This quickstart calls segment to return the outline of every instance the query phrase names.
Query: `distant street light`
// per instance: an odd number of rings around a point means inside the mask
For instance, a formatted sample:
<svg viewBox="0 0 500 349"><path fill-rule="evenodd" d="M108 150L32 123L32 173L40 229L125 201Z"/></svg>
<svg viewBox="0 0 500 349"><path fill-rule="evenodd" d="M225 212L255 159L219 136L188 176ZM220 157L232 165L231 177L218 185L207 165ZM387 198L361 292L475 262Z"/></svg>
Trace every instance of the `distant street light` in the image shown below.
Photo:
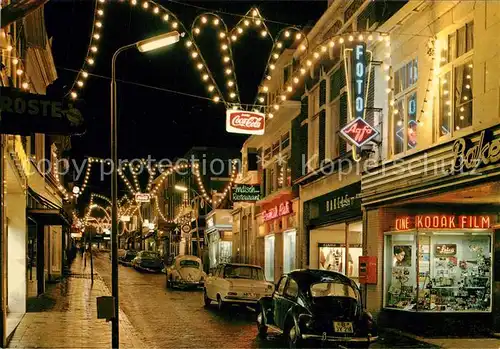
<svg viewBox="0 0 500 349"><path fill-rule="evenodd" d="M77 186L73 186L72 190L73 194L77 195L78 194L80 193L80 188Z"/></svg>
<svg viewBox="0 0 500 349"><path fill-rule="evenodd" d="M111 82L111 143L110 141L112 164L112 179L111 183L112 215L111 247L112 265L112 295L114 302L114 307L115 315L112 320L112 348L119 348L119 311L118 288L118 208L117 192L118 190L117 167L118 162L117 149L117 104L116 81L116 61L119 54L124 51L135 47L141 52L147 52L171 45L179 41L180 35L177 31L173 31L131 44L119 48L113 55L111 65L111 73L112 77Z"/></svg>
<svg viewBox="0 0 500 349"><path fill-rule="evenodd" d="M175 190L183 192L187 192L188 190L188 188L186 186L177 184L174 186Z"/></svg>

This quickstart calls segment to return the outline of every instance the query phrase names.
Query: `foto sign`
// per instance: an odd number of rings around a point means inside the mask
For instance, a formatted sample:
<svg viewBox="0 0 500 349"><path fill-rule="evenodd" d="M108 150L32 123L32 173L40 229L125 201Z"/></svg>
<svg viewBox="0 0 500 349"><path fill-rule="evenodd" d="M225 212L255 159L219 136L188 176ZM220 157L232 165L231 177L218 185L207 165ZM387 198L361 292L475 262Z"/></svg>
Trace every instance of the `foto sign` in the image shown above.
<svg viewBox="0 0 500 349"><path fill-rule="evenodd" d="M0 134L6 134L29 135L33 133L41 133L59 135L81 134L85 132L84 120L79 110L74 107L71 103L66 104L61 101L53 100L44 95L31 94L7 87L0 87Z"/></svg>
<svg viewBox="0 0 500 349"><path fill-rule="evenodd" d="M262 113L252 112L237 110L226 110L226 131L230 133L234 133L254 135L263 135L265 131L265 115Z"/></svg>
<svg viewBox="0 0 500 349"><path fill-rule="evenodd" d="M261 196L260 191L260 185L238 184L232 188L232 201L256 201L260 200Z"/></svg>
<svg viewBox="0 0 500 349"><path fill-rule="evenodd" d="M151 197L150 194L146 193L136 193L135 196L135 201L141 203L145 203L150 202Z"/></svg>
<svg viewBox="0 0 500 349"><path fill-rule="evenodd" d="M353 94L354 118L364 118L366 99L365 91L366 91L366 46L363 42L355 45L353 49L352 60L352 65L353 69L352 78Z"/></svg>

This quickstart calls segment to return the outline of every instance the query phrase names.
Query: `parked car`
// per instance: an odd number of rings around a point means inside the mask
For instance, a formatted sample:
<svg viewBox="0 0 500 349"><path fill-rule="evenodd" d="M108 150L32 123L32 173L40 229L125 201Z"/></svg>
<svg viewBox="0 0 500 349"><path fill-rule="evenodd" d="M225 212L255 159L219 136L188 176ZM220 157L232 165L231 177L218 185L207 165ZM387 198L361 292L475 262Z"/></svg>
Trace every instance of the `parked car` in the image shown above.
<svg viewBox="0 0 500 349"><path fill-rule="evenodd" d="M118 263L127 266L131 266L134 259L137 256L138 252L134 250L126 250L124 254L118 257Z"/></svg>
<svg viewBox="0 0 500 349"><path fill-rule="evenodd" d="M204 300L205 306L209 306L212 301L216 301L219 310L223 310L226 306L236 304L256 307L260 298L266 296L271 296L275 286L265 280L262 268L258 266L245 264L239 264L225 263L219 265L212 274L209 275L205 283L204 292Z"/></svg>
<svg viewBox="0 0 500 349"><path fill-rule="evenodd" d="M189 255L176 256L171 265L166 268L166 288L179 287L200 287L204 285L206 279L206 275L203 271L203 267L201 259L195 256Z"/></svg>
<svg viewBox="0 0 500 349"><path fill-rule="evenodd" d="M311 342L327 342L348 347L366 348L378 338L376 325L371 314L363 310L361 298L359 289L354 281L340 273L323 270L296 270L282 276L272 296L263 297L259 302L260 306L257 321L258 332L260 336L265 336L269 328L275 330L285 335L290 348L300 347Z"/></svg>
<svg viewBox="0 0 500 349"><path fill-rule="evenodd" d="M136 257L132 260L131 264L135 269L154 272L161 272L164 266L162 260L156 252L148 251L139 251Z"/></svg>

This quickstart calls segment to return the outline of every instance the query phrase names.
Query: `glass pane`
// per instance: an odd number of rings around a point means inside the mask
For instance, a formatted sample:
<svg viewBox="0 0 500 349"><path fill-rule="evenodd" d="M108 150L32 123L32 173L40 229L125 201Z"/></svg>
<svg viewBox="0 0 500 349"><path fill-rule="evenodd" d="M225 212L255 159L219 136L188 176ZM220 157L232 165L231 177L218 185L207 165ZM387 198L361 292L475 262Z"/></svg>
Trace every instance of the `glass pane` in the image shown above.
<svg viewBox="0 0 500 349"><path fill-rule="evenodd" d="M418 58L415 58L413 62L413 80L414 78L413 84L415 84L417 82L418 78Z"/></svg>
<svg viewBox="0 0 500 349"><path fill-rule="evenodd" d="M475 23L471 22L466 25L467 36L466 40L467 40L466 46L466 50L467 52L474 48L474 24Z"/></svg>
<svg viewBox="0 0 500 349"><path fill-rule="evenodd" d="M416 269L415 256L416 250L415 237L413 233L410 234L401 234L387 235L385 243L385 270L386 270L384 290L386 295L385 302L386 307L394 308L411 311L415 311L416 299Z"/></svg>
<svg viewBox="0 0 500 349"><path fill-rule="evenodd" d="M295 260L296 238L296 231L290 231L284 233L284 254L283 273L287 273L295 269Z"/></svg>
<svg viewBox="0 0 500 349"><path fill-rule="evenodd" d="M450 134L452 110L450 95L450 86L451 72L447 72L440 78L439 103L439 135L444 136Z"/></svg>
<svg viewBox="0 0 500 349"><path fill-rule="evenodd" d="M394 150L394 154L400 154L404 149L404 117L405 113L404 106L404 98L403 98L395 102L395 106L393 122L394 132L393 136Z"/></svg>
<svg viewBox="0 0 500 349"><path fill-rule="evenodd" d="M412 149L416 147L417 143L417 125L418 127L417 118L417 93L415 92L408 97L408 120L407 133L408 149Z"/></svg>
<svg viewBox="0 0 500 349"><path fill-rule="evenodd" d="M395 72L394 77L394 91L395 95L399 94L402 90L400 75L400 71L399 70Z"/></svg>
<svg viewBox="0 0 500 349"><path fill-rule="evenodd" d="M459 311L464 312L491 311L491 237L487 235L474 235L467 233L448 234L444 235L439 232L433 232L419 238L419 286L418 311L448 312Z"/></svg>
<svg viewBox="0 0 500 349"><path fill-rule="evenodd" d="M472 87L473 69L472 60L455 68L455 106L454 125L456 130L460 130L462 128L467 127L472 125L473 101Z"/></svg>
<svg viewBox="0 0 500 349"><path fill-rule="evenodd" d="M407 85L406 87L412 86L414 84L413 73L413 61L410 61L406 66L406 71L407 77L406 82L407 80Z"/></svg>
<svg viewBox="0 0 500 349"><path fill-rule="evenodd" d="M453 33L448 36L447 61L446 63L451 62L457 57L456 52L457 52L456 47L457 43L456 42L456 33Z"/></svg>
<svg viewBox="0 0 500 349"><path fill-rule="evenodd" d="M464 26L457 30L457 57L459 57L465 53L466 51L466 27Z"/></svg>
<svg viewBox="0 0 500 349"><path fill-rule="evenodd" d="M310 290L311 290L311 294L313 298L320 297L347 297L351 298L358 299L358 295L356 291L349 285L341 283L331 282L325 282L321 283L318 283L311 285Z"/></svg>
<svg viewBox="0 0 500 349"><path fill-rule="evenodd" d="M442 66L448 63L448 46L449 38L446 38L442 44L441 52L440 53L440 66Z"/></svg>
<svg viewBox="0 0 500 349"><path fill-rule="evenodd" d="M269 281L274 282L274 243L275 239L274 235L269 235L265 237L265 277L267 281Z"/></svg>

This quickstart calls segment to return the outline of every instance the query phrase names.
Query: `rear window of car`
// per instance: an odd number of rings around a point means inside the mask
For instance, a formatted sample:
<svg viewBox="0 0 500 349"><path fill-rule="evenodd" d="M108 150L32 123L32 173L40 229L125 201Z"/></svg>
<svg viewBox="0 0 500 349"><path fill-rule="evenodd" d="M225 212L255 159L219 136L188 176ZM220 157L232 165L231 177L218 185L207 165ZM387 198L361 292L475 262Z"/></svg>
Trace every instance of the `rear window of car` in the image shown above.
<svg viewBox="0 0 500 349"><path fill-rule="evenodd" d="M197 261L193 260L181 260L180 263L179 262L181 268L186 267L195 268L199 268L199 263Z"/></svg>
<svg viewBox="0 0 500 349"><path fill-rule="evenodd" d="M311 285L310 289L312 297L348 297L358 299L358 294L353 287L347 284L340 283L336 282L324 282L322 283L318 283Z"/></svg>
<svg viewBox="0 0 500 349"><path fill-rule="evenodd" d="M264 277L262 269L257 267L249 266L231 265L227 265L224 269L224 277L227 278L251 279L256 280L264 280Z"/></svg>
<svg viewBox="0 0 500 349"><path fill-rule="evenodd" d="M158 254L154 252L142 252L141 257L146 258L158 258Z"/></svg>

